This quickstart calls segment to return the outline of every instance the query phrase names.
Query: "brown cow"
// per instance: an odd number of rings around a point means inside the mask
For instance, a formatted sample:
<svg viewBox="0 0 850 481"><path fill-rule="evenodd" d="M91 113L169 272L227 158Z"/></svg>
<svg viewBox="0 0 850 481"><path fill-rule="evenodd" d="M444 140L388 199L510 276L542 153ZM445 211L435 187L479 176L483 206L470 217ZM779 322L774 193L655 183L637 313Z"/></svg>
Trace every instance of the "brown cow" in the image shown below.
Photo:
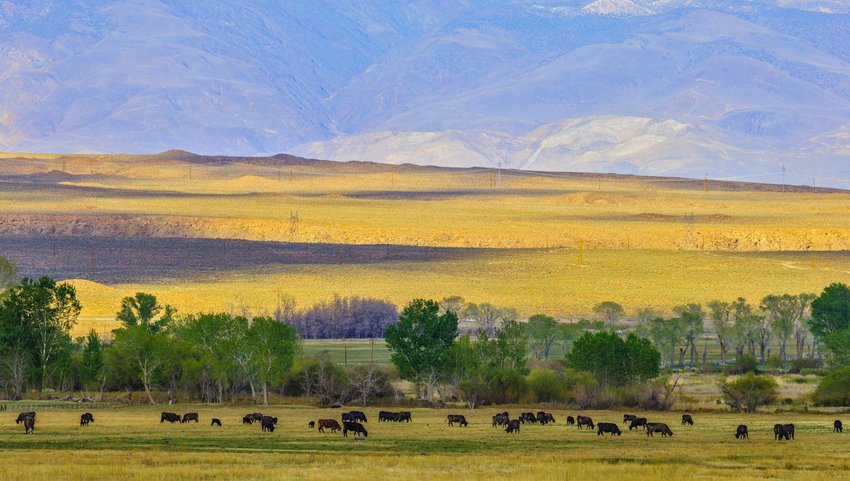
<svg viewBox="0 0 850 481"><path fill-rule="evenodd" d="M340 425L336 420L332 419L318 419L318 432L324 432L324 428L330 429L332 433L339 431L342 429Z"/></svg>
<svg viewBox="0 0 850 481"><path fill-rule="evenodd" d="M35 419L34 417L26 416L23 420L23 424L25 428L25 434L33 434L34 430L35 423Z"/></svg>
<svg viewBox="0 0 850 481"><path fill-rule="evenodd" d="M646 430L647 436L654 437L652 433L661 433L662 437L673 436L673 432L672 432L667 424L663 423L647 423L645 428Z"/></svg>

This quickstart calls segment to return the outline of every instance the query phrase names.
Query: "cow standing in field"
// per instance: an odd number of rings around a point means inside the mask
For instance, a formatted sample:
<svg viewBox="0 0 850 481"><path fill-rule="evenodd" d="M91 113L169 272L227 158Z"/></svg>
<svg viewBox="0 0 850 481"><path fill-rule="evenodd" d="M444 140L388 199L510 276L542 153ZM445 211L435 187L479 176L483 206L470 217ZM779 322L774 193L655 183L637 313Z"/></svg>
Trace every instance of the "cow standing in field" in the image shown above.
<svg viewBox="0 0 850 481"><path fill-rule="evenodd" d="M169 412L162 412L161 415L161 423L167 421L171 423L181 422L181 418L178 414Z"/></svg>
<svg viewBox="0 0 850 481"><path fill-rule="evenodd" d="M693 426L694 422L691 415L687 414L683 414L682 417L681 423L682 425L686 425Z"/></svg>
<svg viewBox="0 0 850 481"><path fill-rule="evenodd" d="M90 423L95 421L92 414L87 412L81 415L80 426L86 426Z"/></svg>
<svg viewBox="0 0 850 481"><path fill-rule="evenodd" d="M590 429L594 429L595 427L594 423L590 417L584 416L579 415L577 418L577 425L580 430L584 427L589 427Z"/></svg>
<svg viewBox="0 0 850 481"><path fill-rule="evenodd" d="M673 433L670 429L668 425L664 423L647 423L645 427L647 436L654 437L654 433L661 433L661 437L672 437Z"/></svg>
<svg viewBox="0 0 850 481"><path fill-rule="evenodd" d="M21 412L18 416L16 420L16 424L19 424L23 422L26 417L30 417L34 419L36 418L36 413L33 411L29 412Z"/></svg>
<svg viewBox="0 0 850 481"><path fill-rule="evenodd" d="M378 421L381 422L388 422L395 421L395 413L386 411L379 411L378 416Z"/></svg>
<svg viewBox="0 0 850 481"><path fill-rule="evenodd" d="M261 424L261 431L266 432L266 431L270 432L274 432L275 427L278 421L278 417L263 416L260 422Z"/></svg>
<svg viewBox="0 0 850 481"><path fill-rule="evenodd" d="M33 434L35 425L35 418L30 416L25 416L22 421L25 429L25 434Z"/></svg>
<svg viewBox="0 0 850 481"><path fill-rule="evenodd" d="M549 413L541 411L537 413L537 422L544 425L551 423L555 423L555 419L553 415Z"/></svg>
<svg viewBox="0 0 850 481"><path fill-rule="evenodd" d="M494 416L493 417L492 427L495 427L507 425L510 420L509 420L508 416L503 413L502 414L498 414Z"/></svg>
<svg viewBox="0 0 850 481"><path fill-rule="evenodd" d="M348 437L348 432L353 432L355 437L361 435L364 437L368 437L368 432L362 424L358 422L347 421L343 423L343 433L344 437Z"/></svg>
<svg viewBox="0 0 850 481"><path fill-rule="evenodd" d="M640 427L645 427L647 423L647 418L638 417L634 419L633 419L629 425L629 430L636 429Z"/></svg>
<svg viewBox="0 0 850 481"><path fill-rule="evenodd" d="M567 416L566 419L566 425L575 425L576 423L575 418L572 416Z"/></svg>
<svg viewBox="0 0 850 481"><path fill-rule="evenodd" d="M790 434L786 432L785 427L781 424L774 424L774 440L790 440Z"/></svg>
<svg viewBox="0 0 850 481"><path fill-rule="evenodd" d="M220 419L216 418L212 418L211 422L211 426L222 426Z"/></svg>
<svg viewBox="0 0 850 481"><path fill-rule="evenodd" d="M748 427L745 425L739 425L737 428L736 433L735 435L736 439L748 439Z"/></svg>
<svg viewBox="0 0 850 481"><path fill-rule="evenodd" d="M450 428L456 423L463 427L467 427L468 423L464 415L448 415L446 419Z"/></svg>
<svg viewBox="0 0 850 481"><path fill-rule="evenodd" d="M181 421L181 423L189 423L187 422L193 421L197 423L199 422L199 418L198 413L185 413Z"/></svg>
<svg viewBox="0 0 850 481"><path fill-rule="evenodd" d="M404 411L402 412L397 413L398 417L397 421L400 422L408 422L406 423L412 422L412 416L411 412Z"/></svg>
<svg viewBox="0 0 850 481"><path fill-rule="evenodd" d="M309 421L308 424L308 428L312 429L315 428L316 424L315 421Z"/></svg>
<svg viewBox="0 0 850 481"><path fill-rule="evenodd" d="M637 418L637 416L632 414L624 414L623 417L623 423L626 424L630 424L633 420Z"/></svg>
<svg viewBox="0 0 850 481"><path fill-rule="evenodd" d="M834 432L838 433L842 433L843 431L843 426L842 421L838 420L835 420L834 423Z"/></svg>
<svg viewBox="0 0 850 481"><path fill-rule="evenodd" d="M607 423L601 422L597 424L598 430L598 435L602 436L606 433L611 433L612 437L614 435L620 436L621 432L617 424L613 423Z"/></svg>
<svg viewBox="0 0 850 481"><path fill-rule="evenodd" d="M243 416L242 420L243 424L247 424L250 425L254 423L254 419L252 415L245 415L247 416Z"/></svg>
<svg viewBox="0 0 850 481"><path fill-rule="evenodd" d="M505 430L506 433L519 433L520 431L520 421L518 420L510 420L507 425L507 426Z"/></svg>
<svg viewBox="0 0 850 481"><path fill-rule="evenodd" d="M795 439L795 428L794 424L786 424L783 426L785 431L790 438L791 440Z"/></svg>
<svg viewBox="0 0 850 481"><path fill-rule="evenodd" d="M331 429L332 434L342 429L340 425L336 420L332 419L318 419L318 432L323 433L325 428Z"/></svg>

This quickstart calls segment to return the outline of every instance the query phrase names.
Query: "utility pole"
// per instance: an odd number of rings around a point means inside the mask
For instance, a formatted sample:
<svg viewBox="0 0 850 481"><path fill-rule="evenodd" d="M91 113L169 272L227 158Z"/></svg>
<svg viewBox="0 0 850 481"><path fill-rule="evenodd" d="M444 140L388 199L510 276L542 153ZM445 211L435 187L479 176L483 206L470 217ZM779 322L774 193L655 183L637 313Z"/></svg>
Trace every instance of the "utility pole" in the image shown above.
<svg viewBox="0 0 850 481"><path fill-rule="evenodd" d="M578 247L578 263L579 267L584 265L583 253L584 249L584 242L583 240L579 240Z"/></svg>
<svg viewBox="0 0 850 481"><path fill-rule="evenodd" d="M785 179L786 173L786 168L784 164L782 166L782 192L785 192L785 187L786 183Z"/></svg>
<svg viewBox="0 0 850 481"><path fill-rule="evenodd" d="M708 175L706 172L704 176L703 188L704 192L707 192L708 190Z"/></svg>

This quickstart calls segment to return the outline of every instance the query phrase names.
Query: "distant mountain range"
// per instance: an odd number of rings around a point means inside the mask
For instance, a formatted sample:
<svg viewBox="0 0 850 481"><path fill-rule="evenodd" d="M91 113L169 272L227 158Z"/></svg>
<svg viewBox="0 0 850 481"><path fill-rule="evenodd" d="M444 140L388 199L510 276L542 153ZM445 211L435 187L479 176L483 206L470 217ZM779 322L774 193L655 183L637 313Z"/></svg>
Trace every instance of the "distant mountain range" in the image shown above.
<svg viewBox="0 0 850 481"><path fill-rule="evenodd" d="M787 0L731 2L707 0L539 0L391 2L352 0L267 0L199 2L168 0L46 0L0 2L0 150L78 152L155 152L177 147L199 153L247 155L283 152L326 159L604 172L723 177L778 182L784 165L788 181L850 187L850 2L839 0Z"/></svg>

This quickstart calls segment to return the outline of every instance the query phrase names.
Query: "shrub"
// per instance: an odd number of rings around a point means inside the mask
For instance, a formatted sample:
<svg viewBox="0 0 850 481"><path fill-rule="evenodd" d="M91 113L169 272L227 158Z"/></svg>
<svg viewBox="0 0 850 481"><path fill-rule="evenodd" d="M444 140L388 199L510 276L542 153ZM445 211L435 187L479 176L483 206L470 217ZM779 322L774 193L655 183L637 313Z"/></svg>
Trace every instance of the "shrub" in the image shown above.
<svg viewBox="0 0 850 481"><path fill-rule="evenodd" d="M744 354L737 360L736 365L736 370L738 374L757 373L757 362L756 358L747 354Z"/></svg>
<svg viewBox="0 0 850 481"><path fill-rule="evenodd" d="M771 376L765 375L757 375L750 372L731 382L725 380L721 382L720 386L725 398L726 402L731 408L739 411L743 410L749 413L755 412L759 406L769 404L775 401L778 396L778 384Z"/></svg>
<svg viewBox="0 0 850 481"><path fill-rule="evenodd" d="M812 396L817 404L828 406L846 406L850 405L850 367L842 367L834 370L822 379Z"/></svg>
<svg viewBox="0 0 850 481"><path fill-rule="evenodd" d="M528 376L526 380L530 397L529 401L534 402L545 402L549 403L566 401L565 391L566 391L562 377L553 370L545 369L533 369Z"/></svg>
<svg viewBox="0 0 850 481"><path fill-rule="evenodd" d="M821 368L822 364L821 360L817 359L807 359L797 359L792 362L788 372L795 374L800 373L805 369L814 369Z"/></svg>

